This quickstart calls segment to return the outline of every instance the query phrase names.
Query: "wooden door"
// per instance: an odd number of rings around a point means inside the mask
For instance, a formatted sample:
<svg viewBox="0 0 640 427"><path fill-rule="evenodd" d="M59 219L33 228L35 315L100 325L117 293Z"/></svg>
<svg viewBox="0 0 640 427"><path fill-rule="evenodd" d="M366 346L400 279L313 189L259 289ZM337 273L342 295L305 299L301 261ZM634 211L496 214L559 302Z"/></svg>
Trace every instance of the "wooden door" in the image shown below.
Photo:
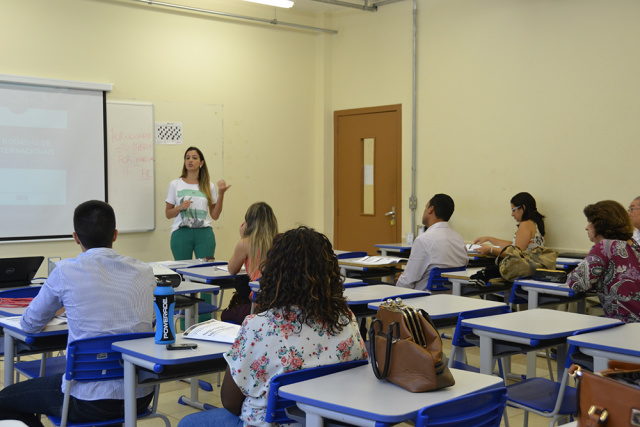
<svg viewBox="0 0 640 427"><path fill-rule="evenodd" d="M370 254L376 253L375 244L401 242L401 105L338 111L334 112L334 249L366 251ZM384 215L395 210L395 218L392 224L392 215Z"/></svg>

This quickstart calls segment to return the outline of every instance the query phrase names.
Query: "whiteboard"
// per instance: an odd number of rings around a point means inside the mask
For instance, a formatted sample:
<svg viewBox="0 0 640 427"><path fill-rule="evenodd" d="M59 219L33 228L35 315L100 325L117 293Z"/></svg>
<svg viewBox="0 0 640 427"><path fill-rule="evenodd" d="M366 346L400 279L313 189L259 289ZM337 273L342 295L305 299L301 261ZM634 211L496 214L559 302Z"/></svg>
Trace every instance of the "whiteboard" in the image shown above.
<svg viewBox="0 0 640 427"><path fill-rule="evenodd" d="M154 111L153 104L109 101L107 105L107 170L108 202L114 209L116 216L116 226L119 232L130 232L153 231L155 226L154 133Z"/></svg>

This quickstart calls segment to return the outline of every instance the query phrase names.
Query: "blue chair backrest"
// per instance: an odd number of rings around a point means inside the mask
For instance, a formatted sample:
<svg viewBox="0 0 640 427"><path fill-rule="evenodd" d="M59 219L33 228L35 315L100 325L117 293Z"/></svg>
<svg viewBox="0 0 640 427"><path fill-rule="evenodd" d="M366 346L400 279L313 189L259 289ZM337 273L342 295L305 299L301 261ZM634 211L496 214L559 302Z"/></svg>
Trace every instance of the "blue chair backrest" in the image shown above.
<svg viewBox="0 0 640 427"><path fill-rule="evenodd" d="M439 404L424 408L419 411L415 426L422 427L499 427L504 410L507 398L507 394L505 386L499 388L482 391L462 396Z"/></svg>
<svg viewBox="0 0 640 427"><path fill-rule="evenodd" d="M461 267L446 268L442 268L434 267L430 272L427 286L427 290L436 290L434 291L443 290L447 289L442 284L448 282L448 279L442 277L441 274L447 272L462 271L466 270L466 266Z"/></svg>
<svg viewBox="0 0 640 427"><path fill-rule="evenodd" d="M294 422L287 417L284 410L287 408L295 405L295 401L280 397L278 392L280 387L290 384L350 369L367 364L368 360L364 359L304 369L289 372L277 375L271 379L265 420L270 423L285 424Z"/></svg>
<svg viewBox="0 0 640 427"><path fill-rule="evenodd" d="M77 340L70 343L68 347L65 379L72 380L83 382L122 379L124 375L121 353L111 348L113 342L150 337L154 336L154 332L146 332L142 333L132 333L103 336Z"/></svg>
<svg viewBox="0 0 640 427"><path fill-rule="evenodd" d="M490 316L495 315L509 313L511 310L507 304L485 309L474 310L460 313L452 340L452 345L459 347L470 347L474 345L469 343L464 338L465 335L472 334L472 329L462 325L462 321L467 319Z"/></svg>

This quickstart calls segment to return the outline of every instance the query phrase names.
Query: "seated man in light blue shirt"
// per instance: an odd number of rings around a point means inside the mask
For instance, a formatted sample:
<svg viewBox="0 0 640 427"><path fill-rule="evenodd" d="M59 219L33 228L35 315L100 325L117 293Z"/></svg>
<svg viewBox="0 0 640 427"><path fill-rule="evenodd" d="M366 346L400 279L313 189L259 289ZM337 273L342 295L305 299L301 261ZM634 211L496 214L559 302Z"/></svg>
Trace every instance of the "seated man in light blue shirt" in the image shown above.
<svg viewBox="0 0 640 427"><path fill-rule="evenodd" d="M427 227L426 231L418 236L413 243L409 260L402 275L398 279L396 286L422 290L426 290L430 272L434 267L443 268L449 268L466 266L468 261L466 246L461 236L449 226L448 222L454 211L454 203L451 197L445 194L435 194L427 204L423 214L422 223Z"/></svg>
<svg viewBox="0 0 640 427"><path fill-rule="evenodd" d="M37 295L22 315L21 326L25 332L36 333L42 330L61 308L65 307L69 331L68 342L91 337L136 332L151 332L153 316L153 293L155 286L155 279L152 268L147 264L132 258L120 255L111 247L117 236L114 210L107 203L95 200L82 203L74 210L74 238L83 251L76 258L59 261ZM42 426L40 414L60 416L63 403L64 378L60 374L28 380L4 388L0 393L0 419L18 419L30 426ZM122 379L95 383L75 383L71 390L69 420L73 422L87 422L105 420L123 416L124 387ZM152 398L152 386L137 389L139 411L146 409Z"/></svg>

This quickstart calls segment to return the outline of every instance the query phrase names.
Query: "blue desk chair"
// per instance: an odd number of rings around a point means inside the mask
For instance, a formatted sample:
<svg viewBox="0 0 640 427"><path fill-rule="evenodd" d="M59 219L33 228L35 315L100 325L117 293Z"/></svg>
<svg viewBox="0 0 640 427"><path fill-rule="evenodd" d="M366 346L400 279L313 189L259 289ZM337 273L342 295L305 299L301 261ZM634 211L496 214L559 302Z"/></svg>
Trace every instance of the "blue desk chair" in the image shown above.
<svg viewBox="0 0 640 427"><path fill-rule="evenodd" d="M449 291L452 289L444 285L445 283L449 283L448 279L442 277L442 273L458 271L462 271L466 270L466 266L461 267L447 268L440 268L436 267L431 270L429 276L427 286L427 290L434 292L443 291Z"/></svg>
<svg viewBox="0 0 640 427"><path fill-rule="evenodd" d="M305 380L322 376L368 364L368 360L358 360L305 369L285 373L274 376L271 380L267 404L267 411L265 421L278 424L288 424L297 423L298 420L291 419L285 411L289 408L296 406L295 401L280 397L278 392L280 387L290 384L300 382Z"/></svg>
<svg viewBox="0 0 640 427"><path fill-rule="evenodd" d="M68 411L70 399L70 390L74 382L93 382L119 379L123 379L124 375L123 363L121 353L112 349L112 342L143 338L153 337L155 333L135 333L111 335L77 340L69 344L67 358L65 378L66 379L62 412L60 418L52 416L47 416L54 425L64 427L69 426L79 427L104 426L124 423L124 418L115 419L101 422L73 423L68 423ZM155 385L153 405L137 417L160 417L165 423L166 427L171 427L169 420L163 415L156 412L159 389L159 385Z"/></svg>
<svg viewBox="0 0 640 427"><path fill-rule="evenodd" d="M505 403L507 396L505 387L481 391L463 396L435 405L423 408L418 414L415 427L499 427L505 407Z"/></svg>
<svg viewBox="0 0 640 427"><path fill-rule="evenodd" d="M500 306L484 309L474 310L460 313L452 339L452 349L448 363L448 367L475 372L480 372L479 368L467 364L466 359L466 355L464 355L464 348L471 347L476 345L476 341L473 337L477 338L473 333L471 328L462 325L462 321L468 319L509 313L511 310L509 306L505 304L504 306ZM499 360L498 366L499 366L500 375L504 380L504 374L502 370L502 364Z"/></svg>
<svg viewBox="0 0 640 427"><path fill-rule="evenodd" d="M568 349L564 373L560 383L544 378L532 378L507 386L507 405L524 409L524 427L528 427L528 413L532 412L541 416L550 418L549 427L553 427L560 417L567 415L571 416L577 412L577 393L575 388L567 385L568 379L568 370L572 363L571 355L579 350L573 345ZM617 326L613 324L574 333L573 335L605 329Z"/></svg>

